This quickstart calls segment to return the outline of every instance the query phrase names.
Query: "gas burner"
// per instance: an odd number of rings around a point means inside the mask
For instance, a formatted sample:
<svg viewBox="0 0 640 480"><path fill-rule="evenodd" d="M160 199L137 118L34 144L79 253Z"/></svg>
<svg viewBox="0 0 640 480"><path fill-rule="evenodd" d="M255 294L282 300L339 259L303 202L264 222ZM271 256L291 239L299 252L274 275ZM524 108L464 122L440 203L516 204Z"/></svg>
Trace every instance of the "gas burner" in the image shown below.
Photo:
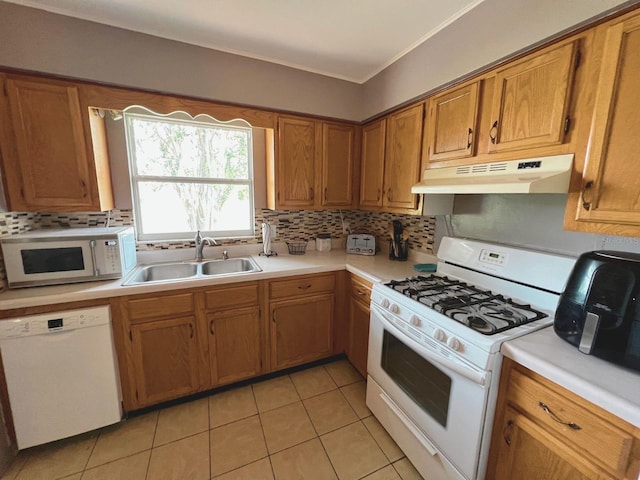
<svg viewBox="0 0 640 480"><path fill-rule="evenodd" d="M534 309L529 305L519 304L499 294L495 294L466 283L443 276L432 275L414 277L399 281L391 281L387 286L417 301L482 334L490 335L546 317L547 315Z"/></svg>

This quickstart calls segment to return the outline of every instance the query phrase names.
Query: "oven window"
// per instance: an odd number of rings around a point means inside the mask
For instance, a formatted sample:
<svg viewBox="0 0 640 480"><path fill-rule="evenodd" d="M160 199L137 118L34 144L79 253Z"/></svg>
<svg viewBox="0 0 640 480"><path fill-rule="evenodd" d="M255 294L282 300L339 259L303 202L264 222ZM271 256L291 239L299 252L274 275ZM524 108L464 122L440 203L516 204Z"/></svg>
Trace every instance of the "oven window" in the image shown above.
<svg viewBox="0 0 640 480"><path fill-rule="evenodd" d="M68 271L80 271L84 270L83 252L81 247L69 247L67 248L37 249L29 250L21 250L22 262L25 274L31 274L48 273Z"/></svg>
<svg viewBox="0 0 640 480"><path fill-rule="evenodd" d="M437 422L446 427L451 387L451 378L425 359L408 347L396 337L385 330L383 336L381 367L406 394L425 411L433 417Z"/></svg>

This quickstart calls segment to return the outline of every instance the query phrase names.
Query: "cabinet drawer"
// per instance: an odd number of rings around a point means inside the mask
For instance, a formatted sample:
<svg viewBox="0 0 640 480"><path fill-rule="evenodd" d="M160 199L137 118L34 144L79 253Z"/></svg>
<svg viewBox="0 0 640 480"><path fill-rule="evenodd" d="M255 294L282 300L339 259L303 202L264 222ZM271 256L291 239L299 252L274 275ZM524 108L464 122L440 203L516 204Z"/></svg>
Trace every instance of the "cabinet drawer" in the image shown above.
<svg viewBox="0 0 640 480"><path fill-rule="evenodd" d="M279 281L270 282L269 287L269 294L271 299L302 295L313 294L321 292L332 291L335 289L335 274L310 277L301 277Z"/></svg>
<svg viewBox="0 0 640 480"><path fill-rule="evenodd" d="M516 369L512 369L509 379L508 401L539 425L563 439L588 458L604 466L614 472L623 473L627 468L630 453L634 440L632 435L606 420L611 414L593 405L586 406L580 404L586 402L574 394L558 386L551 388L540 383ZM575 424L574 429L565 423L569 422Z"/></svg>
<svg viewBox="0 0 640 480"><path fill-rule="evenodd" d="M258 283L243 285L230 287L226 287L213 290L209 290L205 292L205 304L207 310L218 310L231 307L236 307L257 305L259 301Z"/></svg>
<svg viewBox="0 0 640 480"><path fill-rule="evenodd" d="M371 295L371 284L365 280L359 277L351 276L351 296L360 301L368 305L370 303Z"/></svg>
<svg viewBox="0 0 640 480"><path fill-rule="evenodd" d="M165 317L180 315L192 314L194 310L194 299L192 293L179 294L128 300L127 305L130 321L137 321L155 319Z"/></svg>

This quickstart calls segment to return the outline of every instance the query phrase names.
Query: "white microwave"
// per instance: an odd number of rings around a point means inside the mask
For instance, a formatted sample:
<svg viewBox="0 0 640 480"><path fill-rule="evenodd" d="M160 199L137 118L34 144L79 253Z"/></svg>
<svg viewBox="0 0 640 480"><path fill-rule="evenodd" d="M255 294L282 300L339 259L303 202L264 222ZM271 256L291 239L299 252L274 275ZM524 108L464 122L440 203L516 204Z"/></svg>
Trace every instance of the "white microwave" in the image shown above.
<svg viewBox="0 0 640 480"><path fill-rule="evenodd" d="M94 281L120 278L136 265L136 248L133 227L105 227L96 228L41 229L3 238L1 244L9 287L14 288Z"/></svg>

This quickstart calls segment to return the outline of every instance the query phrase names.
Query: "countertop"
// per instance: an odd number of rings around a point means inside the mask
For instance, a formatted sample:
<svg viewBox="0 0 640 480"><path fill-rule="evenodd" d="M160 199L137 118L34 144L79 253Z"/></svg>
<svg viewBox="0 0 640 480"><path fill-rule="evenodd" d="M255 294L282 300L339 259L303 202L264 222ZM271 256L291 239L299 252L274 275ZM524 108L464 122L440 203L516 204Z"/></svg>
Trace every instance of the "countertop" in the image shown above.
<svg viewBox="0 0 640 480"><path fill-rule="evenodd" d="M350 255L343 250L333 250L329 252L320 252L310 249L303 255L289 255L284 245L273 244L278 252L278 256L267 257L259 256L259 245L225 247L230 257L251 256L261 268L261 272L244 273L224 276L139 285L122 286L124 279L43 287L37 287L9 290L0 294L0 310L64 303L146 293L259 280L296 275L320 273L345 269L374 283L413 276L418 274L411 266L416 263L437 263L437 257L414 251L407 261L390 261L386 254L381 253L374 256ZM144 252L138 252L138 264L145 264L174 261L191 260L193 255L193 248ZM222 247L213 247L206 250L205 260L222 257Z"/></svg>
<svg viewBox="0 0 640 480"><path fill-rule="evenodd" d="M590 355L583 354L576 348L557 336L552 326L504 343L500 351L507 357L610 412L635 426L640 428L640 372L619 366Z"/></svg>

